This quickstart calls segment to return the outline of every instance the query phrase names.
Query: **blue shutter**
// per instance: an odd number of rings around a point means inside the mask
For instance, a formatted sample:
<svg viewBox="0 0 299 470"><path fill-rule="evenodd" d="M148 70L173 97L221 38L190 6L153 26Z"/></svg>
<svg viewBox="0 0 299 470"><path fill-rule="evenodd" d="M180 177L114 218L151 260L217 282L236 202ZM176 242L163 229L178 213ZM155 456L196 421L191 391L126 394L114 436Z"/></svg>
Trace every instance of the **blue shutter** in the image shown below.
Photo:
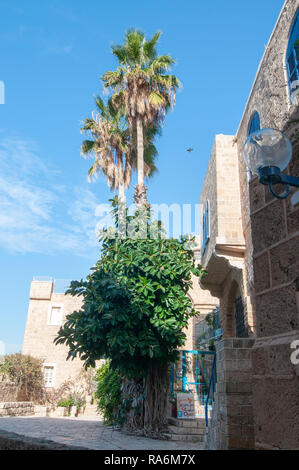
<svg viewBox="0 0 299 470"><path fill-rule="evenodd" d="M255 112L252 117L250 123L248 134L249 135L258 130L260 130L260 118L258 112Z"/></svg>
<svg viewBox="0 0 299 470"><path fill-rule="evenodd" d="M209 202L207 199L206 204L206 237L207 241L209 240L210 236L210 221L209 206Z"/></svg>
<svg viewBox="0 0 299 470"><path fill-rule="evenodd" d="M299 38L299 13L298 13L293 23L289 39L289 42L287 50L286 61L289 87L290 93L291 98L293 93L299 88L299 84L293 83L299 80L299 46L298 42Z"/></svg>
<svg viewBox="0 0 299 470"><path fill-rule="evenodd" d="M208 200L206 201L205 210L203 214L203 218L202 235L203 233L202 242L202 254L204 254L207 245L210 237L210 221L209 206L209 202Z"/></svg>
<svg viewBox="0 0 299 470"><path fill-rule="evenodd" d="M252 115L249 127L248 136L254 132L260 130L260 119L259 114L257 111ZM248 181L250 181L251 180L253 175L251 170L248 169Z"/></svg>

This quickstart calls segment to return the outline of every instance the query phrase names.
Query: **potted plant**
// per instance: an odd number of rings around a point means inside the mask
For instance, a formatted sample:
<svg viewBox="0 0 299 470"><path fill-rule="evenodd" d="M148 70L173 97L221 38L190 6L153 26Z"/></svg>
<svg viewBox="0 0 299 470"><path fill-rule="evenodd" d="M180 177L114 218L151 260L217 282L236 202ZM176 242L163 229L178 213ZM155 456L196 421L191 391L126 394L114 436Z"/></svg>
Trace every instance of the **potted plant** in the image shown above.
<svg viewBox="0 0 299 470"><path fill-rule="evenodd" d="M76 416L81 412L82 408L84 408L86 404L86 400L84 398L80 397L76 397L74 400L74 407L76 407L76 412L75 416Z"/></svg>
<svg viewBox="0 0 299 470"><path fill-rule="evenodd" d="M75 405L74 400L72 396L68 396L70 397L62 399L57 403L58 414L61 416L69 416L71 415L72 407Z"/></svg>

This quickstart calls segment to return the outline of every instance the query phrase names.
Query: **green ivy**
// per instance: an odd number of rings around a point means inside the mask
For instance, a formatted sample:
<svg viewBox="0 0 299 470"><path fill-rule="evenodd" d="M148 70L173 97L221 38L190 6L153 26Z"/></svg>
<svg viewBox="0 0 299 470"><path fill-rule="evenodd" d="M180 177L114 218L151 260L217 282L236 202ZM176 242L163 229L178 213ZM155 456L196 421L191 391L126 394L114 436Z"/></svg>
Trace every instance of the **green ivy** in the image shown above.
<svg viewBox="0 0 299 470"><path fill-rule="evenodd" d="M95 396L98 402L98 411L103 414L105 424L109 425L122 424L124 416L121 412L123 403L122 402L121 385L122 379L121 375L110 367L110 363L108 361L98 369L96 373L95 379L97 386Z"/></svg>

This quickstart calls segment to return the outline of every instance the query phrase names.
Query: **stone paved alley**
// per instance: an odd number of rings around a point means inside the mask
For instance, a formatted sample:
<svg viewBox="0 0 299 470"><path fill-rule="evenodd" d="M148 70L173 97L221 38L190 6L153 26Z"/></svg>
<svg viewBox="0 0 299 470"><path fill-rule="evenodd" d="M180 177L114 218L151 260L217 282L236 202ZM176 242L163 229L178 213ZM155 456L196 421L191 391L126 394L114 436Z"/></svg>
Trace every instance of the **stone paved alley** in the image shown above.
<svg viewBox="0 0 299 470"><path fill-rule="evenodd" d="M44 439L66 445L71 446L77 446L95 450L197 450L201 448L202 444L159 440L127 435L110 427L104 426L103 422L98 418L69 418L37 417L16 417L0 418L0 437L1 435L1 430L31 438Z"/></svg>

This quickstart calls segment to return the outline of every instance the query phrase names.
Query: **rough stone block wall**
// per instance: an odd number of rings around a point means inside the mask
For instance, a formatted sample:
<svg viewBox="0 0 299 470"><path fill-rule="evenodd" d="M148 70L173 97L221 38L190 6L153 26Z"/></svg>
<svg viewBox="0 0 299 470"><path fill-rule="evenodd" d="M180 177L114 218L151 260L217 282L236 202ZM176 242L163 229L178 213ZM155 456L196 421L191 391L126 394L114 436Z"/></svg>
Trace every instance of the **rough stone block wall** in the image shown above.
<svg viewBox="0 0 299 470"><path fill-rule="evenodd" d="M48 325L48 319L49 309L52 304L56 304L63 305L63 316L62 323L64 323L67 315L80 308L82 304L82 298L61 294L53 293L53 282L45 282L31 281L30 300L23 346L23 354L29 354L35 357L40 358L46 363L56 364L56 368L55 387L59 387L66 379L77 377L82 369L83 363L80 359L76 358L73 360L66 360L68 352L67 345L54 345L54 339L57 335L60 326L56 325Z"/></svg>
<svg viewBox="0 0 299 470"><path fill-rule="evenodd" d="M255 434L252 400L252 377L251 350L254 343L254 339L248 339L232 338L230 339L224 339L216 345L217 371L217 381L215 399L208 428L208 432L206 438L206 448L210 450L245 449L254 449L254 432Z"/></svg>
<svg viewBox="0 0 299 470"><path fill-rule="evenodd" d="M299 450L299 368L291 362L290 357L292 350L290 346L292 342L299 339L299 330L281 335L258 339L252 350L253 374L253 406L256 424L256 448L268 450L275 449L294 449Z"/></svg>
<svg viewBox="0 0 299 470"><path fill-rule="evenodd" d="M291 188L291 196L283 200L274 198L266 187L260 184L256 175L248 184L246 180L246 170L242 156L242 148L248 135L248 128L251 117L256 110L260 115L261 128L275 128L285 132L293 143L293 158L285 173L299 177L298 123L299 111L298 103L290 101L286 63L286 55L291 27L299 8L299 0L287 0L284 5L264 54L245 109L237 135L240 183L244 232L247 247L246 256L246 266L249 271L252 262L251 280L255 283L251 292L256 312L256 331L258 339L252 352L253 362L253 403L256 422L256 447L268 449L275 448L298 448L298 418L299 414L298 391L298 378L290 359L291 351L291 339L299 339L299 307L297 302L299 286L299 204L292 204L292 195L299 189ZM286 189L279 185L274 188L280 195Z"/></svg>
<svg viewBox="0 0 299 470"><path fill-rule="evenodd" d="M252 258L253 254L252 237L257 237L256 228L252 224L250 213L257 210L273 199L266 188L259 183L255 177L248 185L247 170L243 161L242 148L248 136L248 130L251 117L255 111L259 113L262 128L270 127L286 131L291 136L298 125L291 122L298 116L298 106L291 104L290 100L286 69L286 52L291 26L299 5L299 0L289 0L285 3L279 19L274 30L261 62L237 133L237 140L239 164L239 176L242 207L242 215L244 235L246 242L246 262L248 289L253 288L254 276L252 266ZM274 218L278 223L273 229L274 234L281 226L281 205L277 204L279 213L274 213ZM261 240L261 244L266 242Z"/></svg>
<svg viewBox="0 0 299 470"><path fill-rule="evenodd" d="M33 402L1 402L0 405L0 418L2 417L15 416L25 416L34 415L35 413L35 406Z"/></svg>

